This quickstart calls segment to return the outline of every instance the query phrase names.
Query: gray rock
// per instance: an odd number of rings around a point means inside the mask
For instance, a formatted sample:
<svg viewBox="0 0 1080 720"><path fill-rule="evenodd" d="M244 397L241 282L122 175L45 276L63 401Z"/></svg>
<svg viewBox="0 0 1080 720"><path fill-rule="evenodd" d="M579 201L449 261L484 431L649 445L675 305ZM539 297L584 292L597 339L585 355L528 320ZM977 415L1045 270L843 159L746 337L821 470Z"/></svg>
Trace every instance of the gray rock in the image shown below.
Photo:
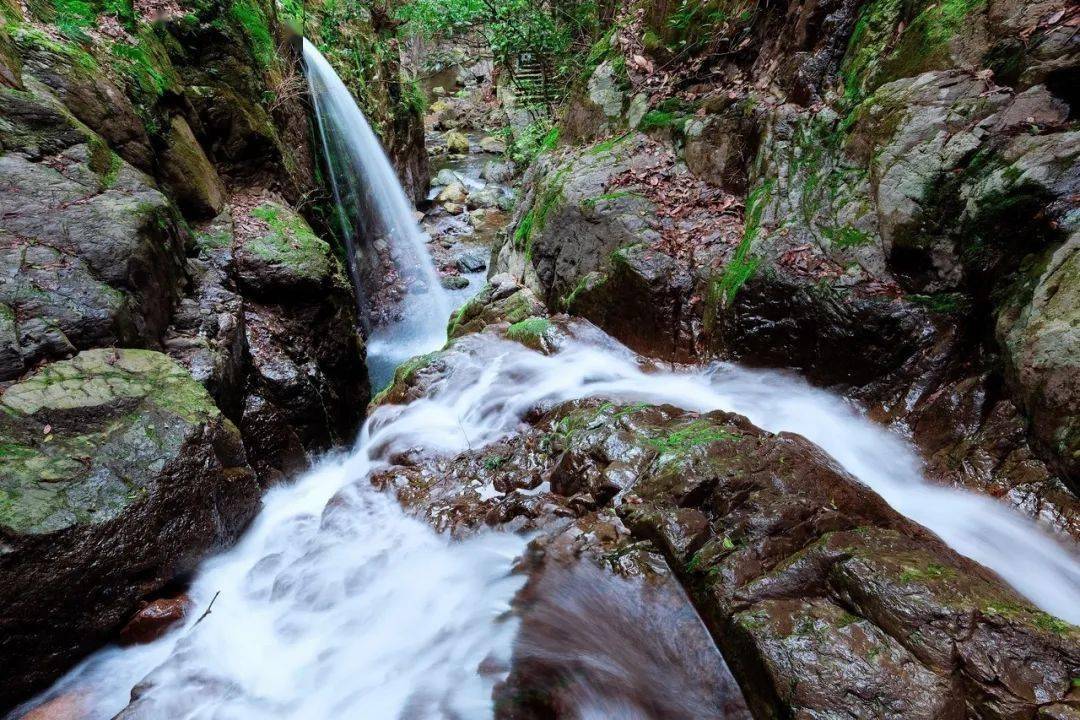
<svg viewBox="0 0 1080 720"><path fill-rule="evenodd" d="M485 251L478 249L471 249L464 252L456 258L455 263L459 270L466 273L479 272L483 270L487 267L487 257Z"/></svg>

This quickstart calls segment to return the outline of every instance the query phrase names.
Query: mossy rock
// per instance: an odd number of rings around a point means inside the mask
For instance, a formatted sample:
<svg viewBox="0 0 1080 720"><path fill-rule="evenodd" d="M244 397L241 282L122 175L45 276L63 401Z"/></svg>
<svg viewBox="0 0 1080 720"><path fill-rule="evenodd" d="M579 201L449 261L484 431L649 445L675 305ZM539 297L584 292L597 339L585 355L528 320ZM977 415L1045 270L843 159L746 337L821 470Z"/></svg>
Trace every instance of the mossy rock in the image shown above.
<svg viewBox="0 0 1080 720"><path fill-rule="evenodd" d="M0 526L9 532L36 534L57 531L77 524L100 523L116 517L130 504L153 490L156 475L206 423L218 421L219 412L205 389L169 357L153 351L98 349L82 352L73 359L47 365L33 376L10 387L0 398Z"/></svg>
<svg viewBox="0 0 1080 720"><path fill-rule="evenodd" d="M251 211L249 220L241 221L241 226L255 226L256 230L243 233L238 237L235 257L238 280L245 289L257 295L268 295L283 292L289 292L306 295L347 285L342 268L328 243L317 236L305 220L290 207L274 201L265 201Z"/></svg>
<svg viewBox="0 0 1080 720"><path fill-rule="evenodd" d="M45 688L76 661L113 637L144 599L195 568L207 553L231 544L259 509L259 487L246 458L238 430L218 410L205 389L169 357L150 350L94 349L44 367L0 395L0 606L5 608L0 627L6 639L0 647L0 666L5 667L5 683L0 689L0 706L10 706Z"/></svg>

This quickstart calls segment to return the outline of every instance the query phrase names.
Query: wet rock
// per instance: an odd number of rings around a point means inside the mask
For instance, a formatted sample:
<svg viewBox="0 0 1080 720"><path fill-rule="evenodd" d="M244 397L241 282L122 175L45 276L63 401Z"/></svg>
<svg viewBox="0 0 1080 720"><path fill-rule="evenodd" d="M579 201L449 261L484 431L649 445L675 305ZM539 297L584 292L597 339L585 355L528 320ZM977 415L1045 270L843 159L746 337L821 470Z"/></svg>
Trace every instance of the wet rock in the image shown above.
<svg viewBox="0 0 1080 720"><path fill-rule="evenodd" d="M289 207L281 203L267 200L251 210L249 218L244 220L253 227L238 238L235 253L237 279L244 291L258 297L273 297L281 292L301 297L312 296L334 289L344 291L348 286L341 267L328 243L315 234L305 220Z"/></svg>
<svg viewBox="0 0 1080 720"><path fill-rule="evenodd" d="M506 183L511 180L515 172L515 168L513 163L509 161L500 161L492 160L485 163L481 172L481 177L488 182L493 183Z"/></svg>
<svg viewBox="0 0 1080 720"><path fill-rule="evenodd" d="M160 340L184 278L182 258L187 237L169 204L148 178L109 150L101 139L75 120L41 85L31 83L29 92L5 98L0 111L6 121L0 142L13 150L0 156L0 169L5 179L5 190L0 197L0 212L5 217L0 232L0 301L14 313L19 353L25 365L99 345L155 346Z"/></svg>
<svg viewBox="0 0 1080 720"><path fill-rule="evenodd" d="M0 703L7 705L54 680L67 666L111 637L135 611L140 600L194 567L207 553L232 543L258 509L259 490L235 426L220 414L207 392L180 365L154 351L101 349L84 351L71 360L53 363L3 392L0 431L6 448L0 485L0 527L6 552L0 558L0 598L5 609L0 621L5 639L0 648L8 678L0 695Z"/></svg>
<svg viewBox="0 0 1080 720"><path fill-rule="evenodd" d="M694 357L694 330L691 310L686 305L694 284L690 273L673 259L661 252L639 245L634 245L611 253L610 271L586 276L566 300L565 307L568 312L587 318L638 352L655 357L685 360Z"/></svg>
<svg viewBox="0 0 1080 720"><path fill-rule="evenodd" d="M487 260L486 253L478 249L472 249L460 254L455 261L456 265L461 272L471 273L483 271L487 266Z"/></svg>
<svg viewBox="0 0 1080 720"><path fill-rule="evenodd" d="M470 147L470 143L468 138L465 134L453 130L446 133L445 140L448 151L452 153L463 154L468 154Z"/></svg>
<svg viewBox="0 0 1080 720"><path fill-rule="evenodd" d="M59 42L53 41L40 30L24 24L15 30L12 37L22 56L23 73L49 88L75 118L106 139L126 161L145 172L153 169L153 154L148 134L131 100L95 57L77 44L69 41Z"/></svg>
<svg viewBox="0 0 1080 720"><path fill-rule="evenodd" d="M48 700L20 717L18 720L84 720L86 716L86 702L81 694L73 691L65 693Z"/></svg>
<svg viewBox="0 0 1080 720"><path fill-rule="evenodd" d="M719 112L700 118L694 118L686 123L683 157L690 172L733 193L742 193L746 191L748 167L757 145L757 135L752 100L745 100L740 103L734 103Z"/></svg>
<svg viewBox="0 0 1080 720"><path fill-rule="evenodd" d="M459 182L455 182L448 185L440 191L436 199L440 203L448 203L461 204L465 202L469 195L464 186Z"/></svg>
<svg viewBox="0 0 1080 720"><path fill-rule="evenodd" d="M488 325L501 322L514 323L523 321L530 317L546 315L546 309L531 291L519 285L510 275L493 275L482 290L458 310L450 320L447 336L452 339L481 330Z"/></svg>
<svg viewBox="0 0 1080 720"><path fill-rule="evenodd" d="M504 140L489 136L485 136L478 142L480 149L484 152L494 154L503 154L506 150L506 144Z"/></svg>
<svg viewBox="0 0 1080 720"><path fill-rule="evenodd" d="M462 180L460 175L456 172L448 168L444 168L437 173L432 180L431 184L434 186L440 186L444 187L456 184L461 184Z"/></svg>
<svg viewBox="0 0 1080 720"><path fill-rule="evenodd" d="M486 187L469 194L468 201L469 208L492 208L499 207L502 197L502 193L496 188Z"/></svg>
<svg viewBox="0 0 1080 720"><path fill-rule="evenodd" d="M221 180L196 139L189 125L180 115L172 118L165 140L165 147L160 157L162 179L186 215L195 218L207 218L216 216L221 210L225 201L225 189Z"/></svg>
<svg viewBox="0 0 1080 720"><path fill-rule="evenodd" d="M461 275L445 275L439 280L444 288L454 290L459 290L468 287L469 283L469 279Z"/></svg>
<svg viewBox="0 0 1080 720"><path fill-rule="evenodd" d="M120 631L120 642L125 645L133 645L149 643L164 635L169 629L184 619L192 608L192 601L185 594L170 598L161 598L145 603Z"/></svg>

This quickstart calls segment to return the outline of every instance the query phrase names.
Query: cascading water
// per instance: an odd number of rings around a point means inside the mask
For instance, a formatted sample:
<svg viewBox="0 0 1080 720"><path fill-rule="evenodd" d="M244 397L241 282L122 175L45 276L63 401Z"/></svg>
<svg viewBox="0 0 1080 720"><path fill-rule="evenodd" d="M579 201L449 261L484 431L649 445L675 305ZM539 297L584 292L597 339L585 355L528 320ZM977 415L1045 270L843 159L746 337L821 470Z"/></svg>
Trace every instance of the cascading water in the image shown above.
<svg viewBox="0 0 1080 720"><path fill-rule="evenodd" d="M388 382L396 366L405 359L440 347L446 339L445 329L450 307L410 203L380 142L343 82L320 52L305 38L302 53L343 237L349 245L351 270L358 288L369 295L390 285L405 292L395 303L397 312L392 318L368 322L367 361L373 387L380 388ZM383 252L388 253L397 277L374 277L378 267L369 267L367 274L360 270L363 255L354 238L362 237L368 258ZM361 307L363 317L371 318L370 308Z"/></svg>
<svg viewBox="0 0 1080 720"><path fill-rule="evenodd" d="M220 592L211 614L144 648L105 650L83 664L56 687L89 689L94 718L108 719L125 705L128 692L154 666L136 717L236 718L490 718L490 692L496 678L478 672L485 658L509 656L515 623L500 619L522 581L509 573L526 540L510 534L490 533L456 544L406 516L392 497L376 492L368 482L372 472L411 447L442 455L480 447L512 431L536 404L588 397L670 404L696 411L723 409L739 412L764 429L804 434L905 514L933 530L956 549L991 568L1037 605L1074 623L1080 621L1080 561L1027 520L991 500L967 492L932 486L921 480L915 453L900 439L854 412L844 400L776 371L751 371L724 364L689 372L649 373L637 366L632 355L595 330L550 357L486 335L465 337L445 377L427 396L408 405L381 407L369 419L352 454L329 458L295 483L269 494L259 520L240 545L207 564L195 582L190 595L203 608Z"/></svg>

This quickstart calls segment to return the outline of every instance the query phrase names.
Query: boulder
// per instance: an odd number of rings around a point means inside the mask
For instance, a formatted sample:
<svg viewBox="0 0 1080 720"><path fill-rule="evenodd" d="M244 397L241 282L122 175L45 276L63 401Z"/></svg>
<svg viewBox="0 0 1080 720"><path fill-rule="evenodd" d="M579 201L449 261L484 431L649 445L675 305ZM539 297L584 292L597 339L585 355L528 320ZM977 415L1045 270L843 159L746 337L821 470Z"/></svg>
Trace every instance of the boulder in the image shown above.
<svg viewBox="0 0 1080 720"><path fill-rule="evenodd" d="M0 111L5 121L0 142L9 151L0 156L0 169L5 179L5 190L0 196L0 213L4 218L0 234L0 301L14 312L19 353L25 365L95 346L115 344L152 346L160 341L184 279L183 257L187 234L166 198L155 188L151 180L108 149L102 139L72 117L40 83L30 82L26 93L0 89L5 95Z"/></svg>
<svg viewBox="0 0 1080 720"><path fill-rule="evenodd" d="M517 323L534 316L542 316L547 314L546 309L530 290L519 285L510 275L498 274L491 277L482 290L458 310L451 318L448 330L449 339L480 331L487 326L497 323Z"/></svg>
<svg viewBox="0 0 1080 720"><path fill-rule="evenodd" d="M470 147L470 142L467 136L463 133L455 130L451 130L445 134L445 140L448 151L452 153L463 154L468 154Z"/></svg>
<svg viewBox="0 0 1080 720"><path fill-rule="evenodd" d="M478 142L480 149L484 152L494 154L502 154L506 152L507 147L505 141L491 136L485 136Z"/></svg>
<svg viewBox="0 0 1080 720"><path fill-rule="evenodd" d="M436 200L441 203L449 203L460 204L464 203L469 194L461 182L453 182L442 189L437 196Z"/></svg>
<svg viewBox="0 0 1080 720"><path fill-rule="evenodd" d="M9 705L54 680L69 665L113 636L136 610L140 600L193 569L207 553L231 544L258 510L259 490L236 427L221 414L204 388L170 358L149 350L94 349L46 366L28 378L7 388L0 398L0 434L5 451L0 474L0 602L1 655L7 678L0 695L0 704Z"/></svg>
<svg viewBox="0 0 1080 720"><path fill-rule="evenodd" d="M165 146L159 158L162 180L180 207L188 217L199 219L213 217L219 213L224 205L226 193L224 185L183 117L176 115L171 119L169 129L164 138Z"/></svg>
<svg viewBox="0 0 1080 720"><path fill-rule="evenodd" d="M241 223L245 230L237 239L234 255L238 281L245 292L257 297L275 297L282 293L299 297L313 297L333 289L340 291L348 289L348 282L329 244L317 236L304 219L291 208L281 202L267 200L254 207Z"/></svg>

